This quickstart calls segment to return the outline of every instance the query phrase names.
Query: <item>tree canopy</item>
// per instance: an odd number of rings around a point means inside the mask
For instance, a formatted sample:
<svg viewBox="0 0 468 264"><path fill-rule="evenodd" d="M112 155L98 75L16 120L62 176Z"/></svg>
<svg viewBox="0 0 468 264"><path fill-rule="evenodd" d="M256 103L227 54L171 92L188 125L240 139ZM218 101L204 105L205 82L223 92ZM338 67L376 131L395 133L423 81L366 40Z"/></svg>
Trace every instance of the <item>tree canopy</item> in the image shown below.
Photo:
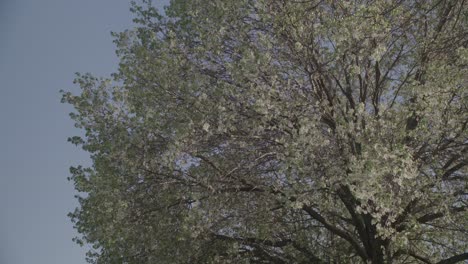
<svg viewBox="0 0 468 264"><path fill-rule="evenodd" d="M468 57L468 8L465 0L351 0L172 0L163 15L148 0L132 4L136 27L114 35L120 63L118 72L108 79L78 73L76 81L81 88L81 94L63 93L63 101L75 107L71 116L85 133L84 137L73 136L70 141L88 151L92 158L92 167L72 167L71 172L81 205L70 215L80 235L75 241L93 245L87 259L92 263L443 263L455 263L468 259L467 109Z"/></svg>

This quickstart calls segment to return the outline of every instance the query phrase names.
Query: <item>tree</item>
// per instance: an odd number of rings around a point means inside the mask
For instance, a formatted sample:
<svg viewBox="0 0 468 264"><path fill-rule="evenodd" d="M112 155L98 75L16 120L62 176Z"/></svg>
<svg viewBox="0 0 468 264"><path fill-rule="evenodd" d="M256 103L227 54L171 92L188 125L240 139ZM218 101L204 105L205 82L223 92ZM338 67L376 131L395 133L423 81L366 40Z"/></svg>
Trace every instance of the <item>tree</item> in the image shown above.
<svg viewBox="0 0 468 264"><path fill-rule="evenodd" d="M100 79L88 74L78 74L76 81L83 91L78 96L64 91L63 100L77 109L71 116L86 133L85 138L73 137L69 140L92 154L92 168L70 168L81 206L70 216L81 235L76 242L92 244L94 249L88 253L90 263L452 263L468 260L467 167L467 81L468 71L467 2L462 0L354 1L318 0L191 0L172 0L163 17L149 0L132 6L137 27L114 35L121 66L112 79Z"/></svg>

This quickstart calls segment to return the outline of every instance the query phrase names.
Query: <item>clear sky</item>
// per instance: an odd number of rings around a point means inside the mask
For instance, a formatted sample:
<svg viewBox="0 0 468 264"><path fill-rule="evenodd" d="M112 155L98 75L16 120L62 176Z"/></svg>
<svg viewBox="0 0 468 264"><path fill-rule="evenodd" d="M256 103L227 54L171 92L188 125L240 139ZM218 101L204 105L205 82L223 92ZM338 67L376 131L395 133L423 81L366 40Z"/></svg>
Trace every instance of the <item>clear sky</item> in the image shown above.
<svg viewBox="0 0 468 264"><path fill-rule="evenodd" d="M68 169L71 165L89 164L88 155L67 142L67 137L79 134L68 117L71 107L61 104L59 90L79 91L72 83L75 72L90 72L99 76L106 76L116 70L118 62L115 54L110 31L119 31L132 27L132 15L129 11L129 0L0 0L0 264L85 264L85 250L70 241L76 234L66 214L76 207L75 194L72 183L67 181Z"/></svg>

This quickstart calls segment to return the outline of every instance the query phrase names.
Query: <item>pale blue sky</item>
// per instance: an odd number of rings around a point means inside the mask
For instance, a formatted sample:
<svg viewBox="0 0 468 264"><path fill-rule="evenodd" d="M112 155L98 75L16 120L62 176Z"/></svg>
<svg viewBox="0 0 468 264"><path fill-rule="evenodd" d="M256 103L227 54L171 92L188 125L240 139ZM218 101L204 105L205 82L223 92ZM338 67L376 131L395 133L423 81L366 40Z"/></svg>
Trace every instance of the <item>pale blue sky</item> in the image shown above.
<svg viewBox="0 0 468 264"><path fill-rule="evenodd" d="M67 181L69 166L88 162L87 154L66 142L67 137L79 134L68 117L69 106L60 104L60 89L78 92L72 83L75 72L89 72L103 77L115 71L118 63L109 31L119 31L132 27L131 16L128 0L0 0L0 264L85 264L84 255L85 251L71 241L76 234L67 216L68 212L73 210L76 205L72 183Z"/></svg>

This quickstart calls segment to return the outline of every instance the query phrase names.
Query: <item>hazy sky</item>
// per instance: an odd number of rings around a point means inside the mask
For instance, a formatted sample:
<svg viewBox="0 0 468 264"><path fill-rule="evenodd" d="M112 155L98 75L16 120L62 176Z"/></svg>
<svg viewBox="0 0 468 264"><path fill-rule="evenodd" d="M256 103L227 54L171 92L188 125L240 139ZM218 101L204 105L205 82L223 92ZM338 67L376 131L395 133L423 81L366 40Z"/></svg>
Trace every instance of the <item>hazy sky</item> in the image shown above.
<svg viewBox="0 0 468 264"><path fill-rule="evenodd" d="M68 117L71 107L60 104L59 89L78 91L72 83L75 72L89 72L101 76L105 76L116 70L117 63L110 31L119 31L132 27L131 16L128 0L0 0L0 165L0 264L83 264L85 251L71 241L76 234L67 216L76 206L72 184L66 180L69 166L88 162L87 154L66 142L67 137L79 134Z"/></svg>

